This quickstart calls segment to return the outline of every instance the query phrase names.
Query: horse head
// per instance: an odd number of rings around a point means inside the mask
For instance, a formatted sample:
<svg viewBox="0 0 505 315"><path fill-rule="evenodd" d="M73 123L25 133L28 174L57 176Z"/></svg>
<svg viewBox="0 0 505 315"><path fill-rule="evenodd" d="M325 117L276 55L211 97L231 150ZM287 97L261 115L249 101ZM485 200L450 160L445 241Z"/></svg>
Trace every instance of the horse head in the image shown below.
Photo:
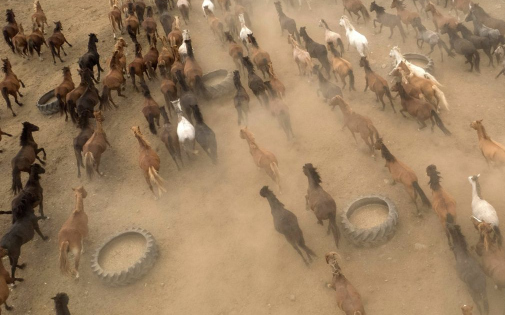
<svg viewBox="0 0 505 315"><path fill-rule="evenodd" d="M39 131L39 127L35 125L28 122L24 122L22 123L23 127L23 131L25 130L29 132L34 132Z"/></svg>
<svg viewBox="0 0 505 315"><path fill-rule="evenodd" d="M84 188L83 186L78 186L80 187L72 188L72 190L76 193L74 194L82 196L82 198L86 198L87 196L87 192Z"/></svg>
<svg viewBox="0 0 505 315"><path fill-rule="evenodd" d="M97 43L98 41L97 35L95 33L90 33L89 35L90 39L90 43L91 42Z"/></svg>
<svg viewBox="0 0 505 315"><path fill-rule="evenodd" d="M37 174L43 174L45 173L45 169L39 164L37 163L35 163L31 165L31 170L32 170Z"/></svg>
<svg viewBox="0 0 505 315"><path fill-rule="evenodd" d="M472 129L477 130L482 127L482 121L484 120L480 119L482 120L476 120L471 123L470 126Z"/></svg>

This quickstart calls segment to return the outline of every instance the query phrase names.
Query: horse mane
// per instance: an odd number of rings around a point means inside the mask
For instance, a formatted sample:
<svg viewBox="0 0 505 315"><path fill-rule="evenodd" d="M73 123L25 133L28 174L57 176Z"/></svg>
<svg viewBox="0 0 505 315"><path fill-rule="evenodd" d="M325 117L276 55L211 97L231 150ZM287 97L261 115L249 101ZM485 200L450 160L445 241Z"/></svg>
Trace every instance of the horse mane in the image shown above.
<svg viewBox="0 0 505 315"><path fill-rule="evenodd" d="M78 126L80 129L84 129L88 127L89 127L89 116L86 114L78 117Z"/></svg>
<svg viewBox="0 0 505 315"><path fill-rule="evenodd" d="M188 58L193 59L194 59L194 53L192 47L191 39L187 39L189 40L185 40L187 53Z"/></svg>
<svg viewBox="0 0 505 315"><path fill-rule="evenodd" d="M22 135L21 133L20 140L20 146L24 146L27 145L30 140L32 132L30 131L28 127L32 124L29 123L25 123L27 124L23 124Z"/></svg>
<svg viewBox="0 0 505 315"><path fill-rule="evenodd" d="M39 0L35 0L33 6L34 12L37 12L39 8L42 9L40 4Z"/></svg>
<svg viewBox="0 0 505 315"><path fill-rule="evenodd" d="M16 23L15 19L15 15L12 9L8 9L6 12L6 22L11 23Z"/></svg>
<svg viewBox="0 0 505 315"><path fill-rule="evenodd" d="M472 4L472 9L478 9L480 13L487 17L490 17L490 15L484 11L484 10L479 4L475 3Z"/></svg>
<svg viewBox="0 0 505 315"><path fill-rule="evenodd" d="M430 178L429 184L431 189L435 191L438 191L441 187L440 183L441 175L440 177L440 172L438 172L436 166L434 165L429 165L426 170L427 172L427 174Z"/></svg>
<svg viewBox="0 0 505 315"><path fill-rule="evenodd" d="M226 32L224 33L227 41L231 43L236 43L235 41L229 32Z"/></svg>
<svg viewBox="0 0 505 315"><path fill-rule="evenodd" d="M299 31L301 38L302 36L304 40L307 44L314 41L311 39L306 31L306 27L300 27L300 33Z"/></svg>
<svg viewBox="0 0 505 315"><path fill-rule="evenodd" d="M181 86L182 90L185 92L189 91L189 89L183 77L181 69L176 71L176 76L177 80Z"/></svg>
<svg viewBox="0 0 505 315"><path fill-rule="evenodd" d="M6 75L9 71L10 67L10 63L8 59L6 58L7 59L2 59L3 63L2 68L2 73L3 71Z"/></svg>
<svg viewBox="0 0 505 315"><path fill-rule="evenodd" d="M472 181L475 183L476 189L476 190L478 197L482 199L481 191L481 187L479 182L478 179L479 177L475 175L471 177Z"/></svg>
<svg viewBox="0 0 505 315"><path fill-rule="evenodd" d="M482 134L484 139L491 140L491 139L487 133L483 124L481 123L479 123L479 125L481 128Z"/></svg>
<svg viewBox="0 0 505 315"><path fill-rule="evenodd" d="M133 2L129 2L128 5L128 15L134 15L135 13L134 14Z"/></svg>
<svg viewBox="0 0 505 315"><path fill-rule="evenodd" d="M328 25L326 21L323 19L320 20L323 25L324 23L325 28L331 31L331 30Z"/></svg>
<svg viewBox="0 0 505 315"><path fill-rule="evenodd" d="M146 148L147 149L151 148L150 143L144 138L142 134L135 132L134 133L134 134L138 141L140 145ZM140 133L140 128L139 131Z"/></svg>
<svg viewBox="0 0 505 315"><path fill-rule="evenodd" d="M314 181L317 184L321 184L322 182L321 178L318 172L317 173L317 168L314 167L311 163L307 163L304 167L306 168L309 173L311 177Z"/></svg>
<svg viewBox="0 0 505 315"><path fill-rule="evenodd" d="M240 74L238 70L236 70L232 73L234 74L233 79L235 87L238 89L242 87L240 76Z"/></svg>
<svg viewBox="0 0 505 315"><path fill-rule="evenodd" d="M285 16L285 12L284 14L282 7L282 3L280 1L276 1L275 3L274 1L274 4L277 10L278 15L281 16Z"/></svg>
<svg viewBox="0 0 505 315"><path fill-rule="evenodd" d="M248 36L253 47L258 48L259 48L259 46L255 38L252 34L248 34Z"/></svg>
<svg viewBox="0 0 505 315"><path fill-rule="evenodd" d="M96 44L93 38L97 38L96 35L97 34L91 33L89 35L88 47L88 51L97 51Z"/></svg>
<svg viewBox="0 0 505 315"><path fill-rule="evenodd" d="M388 162L395 162L396 160L395 156L393 155L392 154L382 141L382 140L380 141L381 147L381 154L384 159Z"/></svg>
<svg viewBox="0 0 505 315"><path fill-rule="evenodd" d="M196 104L197 105L192 106L193 112L194 117L197 124L204 124L204 120L199 108L200 107Z"/></svg>
<svg viewBox="0 0 505 315"><path fill-rule="evenodd" d="M331 52L334 56L335 57L340 58L341 56L341 55L336 49L333 42L329 42L327 43Z"/></svg>
<svg viewBox="0 0 505 315"><path fill-rule="evenodd" d="M249 56L245 56L247 57L243 57L243 63L247 70L250 74L254 74L254 67L250 60Z"/></svg>
<svg viewBox="0 0 505 315"><path fill-rule="evenodd" d="M147 6L147 10L146 15L148 17L153 17L153 8L151 6Z"/></svg>
<svg viewBox="0 0 505 315"><path fill-rule="evenodd" d="M19 201L13 210L14 219L17 221L25 217L31 213L33 213L33 211L31 194L26 194L26 193L21 195L21 197Z"/></svg>

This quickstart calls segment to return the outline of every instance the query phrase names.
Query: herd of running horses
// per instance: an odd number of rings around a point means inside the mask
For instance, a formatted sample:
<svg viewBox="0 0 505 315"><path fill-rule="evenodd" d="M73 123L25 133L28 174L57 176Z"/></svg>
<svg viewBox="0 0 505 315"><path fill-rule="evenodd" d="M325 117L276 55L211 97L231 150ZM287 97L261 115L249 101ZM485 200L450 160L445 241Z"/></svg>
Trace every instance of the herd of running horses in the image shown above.
<svg viewBox="0 0 505 315"><path fill-rule="evenodd" d="M149 131L161 139L179 170L198 155L196 142L216 165L218 161L216 134L204 121L198 103L211 101L204 82L202 68L195 57L189 29L182 29L181 20L190 27L192 14L197 14L190 0L134 0L124 1L110 0L109 18L115 43L113 55L108 60L108 72L103 79L101 93L97 88L102 71L96 33L89 34L88 50L78 59L80 82L76 87L69 67L63 67L63 82L53 90L61 110L80 130L74 141L78 178L83 166L90 181L96 173L101 176L100 163L102 155L110 144L103 126L105 111L118 107L111 95L114 89L119 97L125 97L126 78L130 78L134 90L142 93L145 101L142 109ZM350 91L356 91L353 64L344 58L344 36L330 29L327 22L321 18L319 25L324 31L325 44L314 41L303 26L298 28L295 20L285 15L281 1L270 7L277 11L282 34L286 32L294 60L302 77L317 78L319 94L333 109L338 106L342 112L344 124L357 142L355 133L359 134L375 159L375 152L380 151L392 176L391 184L402 183L420 215L417 199L437 213L455 257L458 275L465 283L480 314L489 314L486 287L487 276L500 288L505 288L505 255L496 209L481 197L478 175L469 177L473 192L471 219L480 237L475 249L480 261L471 255L456 219L456 201L440 184L441 175L434 164L425 168L432 194L431 201L420 187L416 173L393 155L380 136L371 119L355 112L345 99L342 90L348 85ZM444 15L439 7L430 1L413 0L416 10L409 11L403 0L392 0L390 6L397 14L387 13L386 8L373 1L368 10L361 0L342 0L344 12L339 21L348 43L357 51L365 76L365 92L370 89L386 110L385 97L396 114L392 92L396 92L401 100L401 116L408 114L416 120L420 131L430 120L432 133L436 125L447 137L452 135L441 120L441 111L449 112L449 105L440 83L431 73L407 60L396 45L389 54L394 60L394 68L389 74L393 79L391 89L387 80L373 70L368 59L371 50L367 38L356 30L353 23L368 23L374 11L373 28L389 27L391 39L397 28L403 43L407 35L403 27L414 29L420 50L426 42L430 47L430 55L438 45L443 62L443 49L449 57L464 56L471 70L480 71L480 49L489 57L489 65L494 66L493 55L499 65L504 55L505 21L492 17L480 5L469 0L451 0L450 5L456 16ZM250 0L203 0L202 11L216 40L226 47L234 67L233 80L236 90L233 100L237 112L241 138L246 140L255 164L274 180L281 194L281 179L276 156L258 144L248 125L250 92L278 121L289 141L294 138L288 106L285 102L286 88L275 72L269 53L260 47L254 33L251 16L256 3ZM37 222L46 218L43 209L43 190L39 179L45 172L46 151L39 147L33 135L40 127L24 121L20 140L21 149L12 159L12 191L15 195L11 209L0 214L12 214L12 226L0 240L0 257L8 256L11 267L10 274L0 263L0 301L8 311L9 285L24 279L15 277L16 269L23 269L25 265L18 262L22 245L33 239L35 231L43 240L47 240ZM26 35L13 10L6 9L7 24L3 29L3 38L15 57L32 58L35 51L40 59L43 45L50 49L55 65L57 57L63 63L60 51L66 56L63 44L73 47L64 36L62 23L56 20L53 33L46 42L44 25L49 26L39 0L35 0L31 35ZM78 269L83 239L88 235L87 218L83 203L87 193L83 186L75 188L76 207L59 232L60 269L64 273L79 279ZM302 168L309 181L305 205L314 212L320 225L325 219L338 249L340 238L335 200L321 187L321 177L314 166L309 163ZM306 245L295 214L288 210L268 187L264 185L259 194L269 201L276 231L283 235L308 265L316 254ZM364 315L365 311L359 292L342 273L337 252L328 252L325 260L332 268L333 279L328 286L335 289L338 305L345 314ZM161 159L137 126L132 126L132 131L139 144L139 164L149 188L157 199L165 190L165 181L159 174ZM487 163L499 167L505 165L505 147L487 135L481 119L469 124L477 132L481 151ZM5 56L2 67L5 77L0 83L0 90L12 115L16 116L10 98L19 105L20 89L26 85L16 76L9 59ZM159 105L154 99L143 75L150 80L158 79L166 104ZM54 297L57 314L70 314L67 307L69 297L63 292ZM459 12L465 14L465 21L473 23L473 32L460 22ZM131 44L134 48L134 57L128 64L125 50ZM284 0L286 6L302 8L302 1ZM144 54L140 38L143 29L149 49ZM472 305L463 305L462 314L472 314ZM21 172L29 173L29 179L23 187ZM132 43L115 34L127 32ZM74 267L70 267L68 252L74 255ZM434 31L424 25L429 19L434 23ZM0 138L13 136L0 129ZM247 90L242 83L241 76L247 77ZM165 33L159 36L158 22ZM344 85L337 86L338 76ZM499 74L505 73L505 62ZM311 11L311 1L305 4ZM140 79L140 90L135 79ZM38 206L40 215L34 213ZM95 127L89 122L94 119Z"/></svg>

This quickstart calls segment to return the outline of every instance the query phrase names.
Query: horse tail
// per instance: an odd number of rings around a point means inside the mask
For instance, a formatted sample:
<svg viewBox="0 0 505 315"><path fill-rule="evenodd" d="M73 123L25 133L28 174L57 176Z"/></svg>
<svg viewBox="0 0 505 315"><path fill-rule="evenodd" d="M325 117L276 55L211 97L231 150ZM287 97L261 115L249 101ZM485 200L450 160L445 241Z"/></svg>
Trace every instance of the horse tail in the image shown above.
<svg viewBox="0 0 505 315"><path fill-rule="evenodd" d="M136 44L138 43L135 31L132 29L131 25L127 25L127 31L133 42Z"/></svg>
<svg viewBox="0 0 505 315"><path fill-rule="evenodd" d="M431 113L434 118L437 125L444 133L446 135L451 135L451 133L445 126L439 116L436 112L435 110L431 110Z"/></svg>
<svg viewBox="0 0 505 315"><path fill-rule="evenodd" d="M446 223L453 224L455 223L455 220L453 215L449 213L447 213L446 218Z"/></svg>
<svg viewBox="0 0 505 315"><path fill-rule="evenodd" d="M343 55L345 50L343 42L341 38L337 38L337 44L340 48L341 52L341 55Z"/></svg>
<svg viewBox="0 0 505 315"><path fill-rule="evenodd" d="M349 69L348 72L348 74L350 82L349 85L350 83L350 89L355 90L355 79L354 74L352 69Z"/></svg>
<svg viewBox="0 0 505 315"><path fill-rule="evenodd" d="M271 162L270 164L270 168L272 171L275 177L275 179L280 189L280 173L278 169L278 167L276 162Z"/></svg>
<svg viewBox="0 0 505 315"><path fill-rule="evenodd" d="M334 212L330 212L328 215L329 220L329 224L333 235L336 246L338 249L338 246L340 238L340 232L337 225L336 220L336 213Z"/></svg>
<svg viewBox="0 0 505 315"><path fill-rule="evenodd" d="M151 185L155 185L158 189L158 194L161 195L161 192L167 192L164 186L164 179L161 177L153 166L150 166L148 170L149 179L151 184Z"/></svg>
<svg viewBox="0 0 505 315"><path fill-rule="evenodd" d="M18 167L14 165L13 169L12 170L12 184L11 189L14 195L15 194L16 194L22 190L21 173L21 172Z"/></svg>
<svg viewBox="0 0 505 315"><path fill-rule="evenodd" d="M443 85L437 81L437 79L431 74L427 72L425 72L424 76L427 80L428 79L438 86L441 87L443 87Z"/></svg>
<svg viewBox="0 0 505 315"><path fill-rule="evenodd" d="M32 39L30 37L28 40L28 49L31 56L33 56L34 47L34 43Z"/></svg>
<svg viewBox="0 0 505 315"><path fill-rule="evenodd" d="M57 100L58 100L58 102L60 110L60 116L62 116L66 109L65 108L65 104L62 99L60 94L59 93L55 95Z"/></svg>
<svg viewBox="0 0 505 315"><path fill-rule="evenodd" d="M424 205L427 206L431 208L431 203L427 197L424 192L420 187L418 183L418 181L414 181L413 180L412 185L415 190L419 195Z"/></svg>
<svg viewBox="0 0 505 315"><path fill-rule="evenodd" d="M369 130L372 134L371 138L372 142L372 146L380 137L379 133L378 131L371 121L367 124L367 126ZM375 141L373 140L373 136L375 136Z"/></svg>
<svg viewBox="0 0 505 315"><path fill-rule="evenodd" d="M497 241L499 245L502 245L503 238L500 230L498 226L493 226L493 229L497 237Z"/></svg>
<svg viewBox="0 0 505 315"><path fill-rule="evenodd" d="M51 53L53 57L53 60L54 58L57 54L56 49L53 42L51 41L49 41L49 47L51 51Z"/></svg>
<svg viewBox="0 0 505 315"><path fill-rule="evenodd" d="M95 160L92 153L88 151L85 155L85 166L87 175L89 179L92 179L94 174L94 169L93 169L95 162Z"/></svg>
<svg viewBox="0 0 505 315"><path fill-rule="evenodd" d="M109 100L109 87L108 87L105 85L104 84L100 100L100 104L99 106L100 110L104 110L109 109L111 108L111 104Z"/></svg>
<svg viewBox="0 0 505 315"><path fill-rule="evenodd" d="M480 73L480 55L478 51L475 51L474 56L475 67L476 71Z"/></svg>
<svg viewBox="0 0 505 315"><path fill-rule="evenodd" d="M155 115L153 113L149 113L147 117L147 120L149 124L149 128L152 134L156 135L157 133L156 127L155 124Z"/></svg>
<svg viewBox="0 0 505 315"><path fill-rule="evenodd" d="M60 269L61 273L66 274L71 274L70 267L67 254L69 245L69 241L65 241L60 244L59 262L60 260Z"/></svg>
<svg viewBox="0 0 505 315"><path fill-rule="evenodd" d="M370 16L365 6L363 4L359 10L363 15L363 17L365 21L365 24L370 18Z"/></svg>
<svg viewBox="0 0 505 315"><path fill-rule="evenodd" d="M392 96L390 90L388 86L384 85L383 88L387 97L391 100L392 100Z"/></svg>
<svg viewBox="0 0 505 315"><path fill-rule="evenodd" d="M434 91L436 96L439 98L443 105L446 110L449 111L449 106L447 101L445 97L445 94L435 85L433 85L432 88Z"/></svg>
<svg viewBox="0 0 505 315"><path fill-rule="evenodd" d="M12 50L14 52L15 52L15 48L7 30L3 30L3 34L5 41Z"/></svg>
<svg viewBox="0 0 505 315"><path fill-rule="evenodd" d="M195 86L196 90L204 99L208 100L212 97L211 96L204 84L201 76L196 76L195 79Z"/></svg>

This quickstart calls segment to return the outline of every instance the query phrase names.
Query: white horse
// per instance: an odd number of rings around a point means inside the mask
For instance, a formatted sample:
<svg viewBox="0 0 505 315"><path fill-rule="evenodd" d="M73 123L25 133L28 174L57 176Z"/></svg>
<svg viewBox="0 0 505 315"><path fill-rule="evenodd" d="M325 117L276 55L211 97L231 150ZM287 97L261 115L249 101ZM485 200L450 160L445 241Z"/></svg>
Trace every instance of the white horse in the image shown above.
<svg viewBox="0 0 505 315"><path fill-rule="evenodd" d="M484 221L491 224L496 232L501 236L499 229L499 220L495 208L485 200L481 198L480 185L478 181L480 174L468 177L469 182L472 186L472 215L480 221Z"/></svg>
<svg viewBox="0 0 505 315"><path fill-rule="evenodd" d="M365 36L355 30L353 26L346 15L343 15L340 19L339 25L345 28L346 32L346 36L348 40L348 51L350 45L356 48L361 57L367 57L369 51L368 42Z"/></svg>
<svg viewBox="0 0 505 315"><path fill-rule="evenodd" d="M180 98L175 101L171 102L178 116L177 134L178 136L179 142L181 146L186 153L189 159L190 157L188 149L194 154L197 154L198 152L195 148L196 143L195 138L195 128L187 119L183 114L180 103ZM187 143L188 147L185 147Z"/></svg>
<svg viewBox="0 0 505 315"><path fill-rule="evenodd" d="M209 11L210 10L213 14L214 12L214 5L212 1L210 0L204 0L202 4L202 9L204 13L204 17L208 17L207 16L205 12L205 7L207 6Z"/></svg>
<svg viewBox="0 0 505 315"><path fill-rule="evenodd" d="M188 31L187 29L182 31L183 41L182 45L178 48L179 55L181 56L181 61L184 63L187 53L186 40L190 40L189 29Z"/></svg>
<svg viewBox="0 0 505 315"><path fill-rule="evenodd" d="M391 49L390 53L390 57L395 58L394 65L396 68L400 62L403 61L409 69L411 73L415 76L428 79L434 83L434 84L440 86L440 87L444 86L442 85L438 82L434 76L429 73L424 69L418 66L411 63L404 58L399 48L400 47L395 46Z"/></svg>
<svg viewBox="0 0 505 315"><path fill-rule="evenodd" d="M243 44L247 50L248 52L248 48L247 44L248 40L248 35L251 34L252 36L253 32L246 26L245 21L245 19L243 14L239 14L239 16L238 17L241 25L241 29L239 35L240 39L242 40Z"/></svg>

